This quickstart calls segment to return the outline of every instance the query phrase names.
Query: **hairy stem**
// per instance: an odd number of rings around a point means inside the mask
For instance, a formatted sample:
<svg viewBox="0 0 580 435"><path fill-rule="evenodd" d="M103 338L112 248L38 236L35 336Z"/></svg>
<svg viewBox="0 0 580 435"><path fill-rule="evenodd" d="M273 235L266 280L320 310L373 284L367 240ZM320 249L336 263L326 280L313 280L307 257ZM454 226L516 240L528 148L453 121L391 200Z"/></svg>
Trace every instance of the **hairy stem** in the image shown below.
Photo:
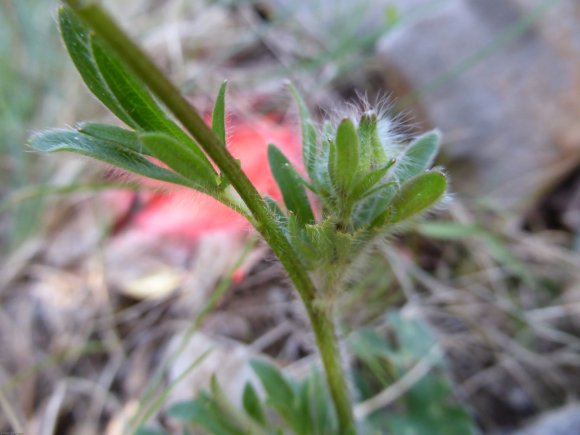
<svg viewBox="0 0 580 435"><path fill-rule="evenodd" d="M342 430L346 434L353 434L355 430L352 408L346 387L345 376L340 363L340 355L332 318L327 313L316 308L315 304L316 290L303 264L274 220L261 196L224 145L206 124L202 118L164 74L142 50L139 46L132 41L103 8L91 1L63 0L95 33L101 37L126 65L176 117L227 178L238 193L254 217L254 225L281 261L305 305L315 334L329 386Z"/></svg>
<svg viewBox="0 0 580 435"><path fill-rule="evenodd" d="M325 371L329 388L335 407L341 432L340 433L346 435L352 435L356 433L352 406L348 389L345 372L342 365L341 355L331 308L315 304L306 305Z"/></svg>

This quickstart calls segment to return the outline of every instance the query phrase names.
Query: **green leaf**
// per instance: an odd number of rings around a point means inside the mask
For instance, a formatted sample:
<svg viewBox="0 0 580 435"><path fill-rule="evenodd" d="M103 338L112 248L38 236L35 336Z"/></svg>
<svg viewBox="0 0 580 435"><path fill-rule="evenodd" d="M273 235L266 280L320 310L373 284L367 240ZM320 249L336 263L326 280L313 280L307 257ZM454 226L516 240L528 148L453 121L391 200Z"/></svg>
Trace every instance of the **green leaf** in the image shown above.
<svg viewBox="0 0 580 435"><path fill-rule="evenodd" d="M334 165L334 180L341 189L346 192L350 192L353 187L353 181L357 174L359 162L359 141L356 129L350 119L344 119L340 124L337 130L336 143L334 153L335 164Z"/></svg>
<svg viewBox="0 0 580 435"><path fill-rule="evenodd" d="M293 408L295 401L294 392L291 386L279 370L271 364L261 360L254 360L250 363L252 368L259 378L267 394L268 402L288 421L292 421Z"/></svg>
<svg viewBox="0 0 580 435"><path fill-rule="evenodd" d="M373 190L361 204L358 208L356 215L357 228L368 225L375 226L380 224L389 203L396 193L398 186L392 182L388 182L379 186Z"/></svg>
<svg viewBox="0 0 580 435"><path fill-rule="evenodd" d="M297 392L297 413L302 416L300 423L300 427L298 433L303 434L313 435L316 433L313 422L311 413L311 409L310 398L308 394L309 384L309 377L307 377L298 385Z"/></svg>
<svg viewBox="0 0 580 435"><path fill-rule="evenodd" d="M351 196L356 200L363 198L368 195L378 182L381 181L395 162L395 160L391 160L387 165L382 168L375 170L370 172L355 185L352 191Z"/></svg>
<svg viewBox="0 0 580 435"><path fill-rule="evenodd" d="M96 63L103 78L111 91L125 110L142 130L151 131L161 131L172 135L179 139L188 139L175 123L171 121L155 101L141 82L134 78L123 64L97 36L93 35L90 37L92 52Z"/></svg>
<svg viewBox="0 0 580 435"><path fill-rule="evenodd" d="M284 214L276 202L271 198L267 196L263 198L269 210L272 214L272 215L276 220L277 223L282 225L286 225L288 218Z"/></svg>
<svg viewBox="0 0 580 435"><path fill-rule="evenodd" d="M422 135L412 142L398 158L398 162L394 169L399 182L404 182L426 170L431 166L438 152L441 139L441 135L438 130L433 130Z"/></svg>
<svg viewBox="0 0 580 435"><path fill-rule="evenodd" d="M275 145L270 144L268 148L268 157L271 170L274 177L279 187L288 211L295 214L300 224L304 225L314 223L314 216L310 206L306 192L297 172L292 166L288 159L284 155Z"/></svg>
<svg viewBox="0 0 580 435"><path fill-rule="evenodd" d="M260 399L257 394L253 386L249 382L245 386L243 393L243 406L246 412L256 421L263 424L266 424L266 420L263 408Z"/></svg>
<svg viewBox="0 0 580 435"><path fill-rule="evenodd" d="M430 171L417 176L406 182L397 193L391 202L389 208L392 210L391 223L397 223L422 212L431 207L439 201L445 193L447 186L447 182L446 178L442 173L435 171Z"/></svg>
<svg viewBox="0 0 580 435"><path fill-rule="evenodd" d="M93 56L90 41L90 32L84 24L74 13L70 8L64 6L59 9L59 23L62 36L69 54L86 85L93 94L120 119L128 125L132 127L137 127L137 125L131 118L113 94L106 83L99 70Z"/></svg>
<svg viewBox="0 0 580 435"><path fill-rule="evenodd" d="M184 143L202 160L208 169L215 172L211 164L205 155L193 140L186 134L172 121L166 115L151 96L142 83L135 78L105 44L96 36L90 33L88 29L80 19L69 9L65 7L60 10L60 22L62 35L70 55L90 90L114 113L123 121L133 128L149 131L159 131L167 133Z"/></svg>
<svg viewBox="0 0 580 435"><path fill-rule="evenodd" d="M381 167L388 164L388 158L383 145L378 134L378 119L376 113L371 111L362 115L358 127L358 132L360 143L360 165L363 170L367 170L370 168L374 168Z"/></svg>
<svg viewBox="0 0 580 435"><path fill-rule="evenodd" d="M140 140L153 156L157 158L179 174L190 181L204 191L214 191L218 185L218 180L217 175L213 170L209 170L203 161L188 147L183 143L176 140L167 134L159 132L153 132L151 133L143 133L138 136Z"/></svg>
<svg viewBox="0 0 580 435"><path fill-rule="evenodd" d="M257 435L265 435L265 434L261 427L254 422L251 418L236 407L229 401L226 394L219 384L215 375L212 375L210 383L210 388L213 401L225 420L238 430L240 434L245 434L249 433Z"/></svg>
<svg viewBox="0 0 580 435"><path fill-rule="evenodd" d="M225 113L225 96L227 85L227 81L224 81L219 89L218 96L215 103L212 115L212 130L221 141L225 147L226 141Z"/></svg>
<svg viewBox="0 0 580 435"><path fill-rule="evenodd" d="M191 183L177 174L154 164L139 154L129 149L110 142L95 138L74 130L54 129L37 134L30 139L30 145L37 150L47 152L67 151L85 155L137 174L158 180L191 187Z"/></svg>
<svg viewBox="0 0 580 435"><path fill-rule="evenodd" d="M198 399L194 400L190 400L177 403L171 406L168 410L168 415L180 421L192 421L199 415L203 413L203 405L201 400Z"/></svg>
<svg viewBox="0 0 580 435"><path fill-rule="evenodd" d="M313 269L315 264L319 263L324 258L321 250L321 246L317 244L313 244L311 237L313 232L316 232L318 225L312 225L308 224L303 227L299 224L295 215L290 215L287 220L286 230L291 245L302 259L306 269Z"/></svg>
<svg viewBox="0 0 580 435"><path fill-rule="evenodd" d="M201 393L199 398L195 400L177 403L168 409L168 414L178 420L195 424L204 428L214 435L242 435L242 433L236 429L235 425L224 416L212 398L205 393Z"/></svg>
<svg viewBox="0 0 580 435"><path fill-rule="evenodd" d="M308 391L310 407L310 411L315 428L312 432L321 435L337 433L337 424L334 409L331 405L331 401L326 384L319 369L315 367L310 373L308 377Z"/></svg>
<svg viewBox="0 0 580 435"><path fill-rule="evenodd" d="M289 89L299 109L302 137L302 143L303 161L312 182L316 180L315 169L317 161L317 131L307 106L297 89L291 84L289 84Z"/></svg>
<svg viewBox="0 0 580 435"><path fill-rule="evenodd" d="M141 129L148 131L161 131L175 134L178 128L164 113L143 85L133 77L122 63L96 35L92 35L90 39L92 52L97 66L108 87L124 109Z"/></svg>
<svg viewBox="0 0 580 435"><path fill-rule="evenodd" d="M119 146L127 148L140 154L150 155L150 153L145 149L136 132L128 130L111 125L89 122L83 122L76 126L76 129L80 132L98 139L113 143Z"/></svg>
<svg viewBox="0 0 580 435"><path fill-rule="evenodd" d="M141 82L134 78L120 61L113 55L105 44L95 36L91 36L91 45L94 57L101 74L114 95L126 111L142 130L166 133L186 145L198 158L199 162L205 166L208 171L216 173L209 161L198 145L171 120L159 106Z"/></svg>

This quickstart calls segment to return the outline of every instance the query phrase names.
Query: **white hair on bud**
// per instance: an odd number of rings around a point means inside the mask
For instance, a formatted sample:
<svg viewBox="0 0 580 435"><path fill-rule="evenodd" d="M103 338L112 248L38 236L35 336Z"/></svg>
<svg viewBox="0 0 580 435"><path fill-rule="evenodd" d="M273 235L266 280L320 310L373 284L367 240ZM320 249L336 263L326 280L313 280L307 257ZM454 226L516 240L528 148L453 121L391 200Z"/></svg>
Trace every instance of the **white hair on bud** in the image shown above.
<svg viewBox="0 0 580 435"><path fill-rule="evenodd" d="M343 104L327 110L324 112L325 118L332 126L332 133L334 135L341 121L346 118L350 119L357 128L363 115L375 114L377 117L377 134L388 158L396 158L400 156L401 152L405 147L411 138L407 132L414 129L415 125L411 120L410 114L404 111L395 113L395 102L390 94L379 93L376 97L374 103L371 102L366 91L364 93L357 91L355 100ZM328 136L327 132L323 130L323 136L326 140L335 138Z"/></svg>

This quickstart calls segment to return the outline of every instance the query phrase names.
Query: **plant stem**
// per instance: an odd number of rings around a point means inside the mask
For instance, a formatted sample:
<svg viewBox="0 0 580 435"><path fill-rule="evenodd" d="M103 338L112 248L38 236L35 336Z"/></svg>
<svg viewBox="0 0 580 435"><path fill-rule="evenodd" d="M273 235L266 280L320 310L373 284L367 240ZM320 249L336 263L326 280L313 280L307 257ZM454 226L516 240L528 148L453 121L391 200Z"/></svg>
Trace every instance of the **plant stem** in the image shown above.
<svg viewBox="0 0 580 435"><path fill-rule="evenodd" d="M332 307L323 306L315 303L306 305L313 330L326 374L326 378L337 415L341 434L348 435L352 435L356 433L354 421L353 411L345 375L341 361L341 355L332 313Z"/></svg>
<svg viewBox="0 0 580 435"><path fill-rule="evenodd" d="M340 363L340 355L334 325L329 313L317 308L315 304L316 289L302 262L272 217L264 201L228 150L207 125L198 113L187 101L165 75L148 57L137 44L132 41L103 8L91 1L75 0L63 0L95 33L101 37L126 65L176 117L227 178L243 200L254 217L256 230L261 234L280 260L301 297L306 308L313 328L342 432L349 435L355 433L354 419L345 380L345 376Z"/></svg>
<svg viewBox="0 0 580 435"><path fill-rule="evenodd" d="M118 26L103 8L92 2L81 2L79 6L79 0L62 0L72 7L79 17L100 37L107 43L125 64L177 118L228 179L245 203L255 219L257 229L279 257L300 294L305 301L312 301L315 296L315 288L302 263L296 255L283 233L277 226L262 198L239 165L224 145L206 124L202 118L164 74L132 40Z"/></svg>

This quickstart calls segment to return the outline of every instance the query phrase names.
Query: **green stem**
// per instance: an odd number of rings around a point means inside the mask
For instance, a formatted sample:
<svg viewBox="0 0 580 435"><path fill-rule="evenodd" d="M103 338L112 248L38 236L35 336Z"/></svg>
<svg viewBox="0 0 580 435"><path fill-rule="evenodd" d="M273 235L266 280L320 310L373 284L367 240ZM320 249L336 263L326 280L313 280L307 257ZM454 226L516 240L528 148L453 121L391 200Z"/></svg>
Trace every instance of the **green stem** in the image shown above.
<svg viewBox="0 0 580 435"><path fill-rule="evenodd" d="M277 226L262 198L234 158L223 144L215 135L202 118L163 73L149 58L118 26L103 8L91 2L76 0L62 0L71 7L84 22L109 45L131 70L173 114L194 138L232 184L254 217L257 229L279 257L300 294L305 301L312 301L315 296L315 289L302 263L298 258L284 235Z"/></svg>
<svg viewBox="0 0 580 435"><path fill-rule="evenodd" d="M349 434L355 433L355 425L345 380L345 375L340 364L340 355L332 318L325 312L315 308L316 289L303 264L272 217L263 199L224 145L166 76L149 58L138 45L133 42L115 22L104 9L89 0L62 0L97 34L110 46L132 71L173 114L193 137L231 183L247 206L254 218L257 231L261 234L280 260L301 297L306 308L315 334L329 386L338 416L342 431Z"/></svg>
<svg viewBox="0 0 580 435"><path fill-rule="evenodd" d="M353 412L345 374L341 361L341 355L331 308L314 303L306 305L311 323L316 339L317 344L325 371L327 381L337 414L341 434L348 435L352 435L356 433Z"/></svg>

